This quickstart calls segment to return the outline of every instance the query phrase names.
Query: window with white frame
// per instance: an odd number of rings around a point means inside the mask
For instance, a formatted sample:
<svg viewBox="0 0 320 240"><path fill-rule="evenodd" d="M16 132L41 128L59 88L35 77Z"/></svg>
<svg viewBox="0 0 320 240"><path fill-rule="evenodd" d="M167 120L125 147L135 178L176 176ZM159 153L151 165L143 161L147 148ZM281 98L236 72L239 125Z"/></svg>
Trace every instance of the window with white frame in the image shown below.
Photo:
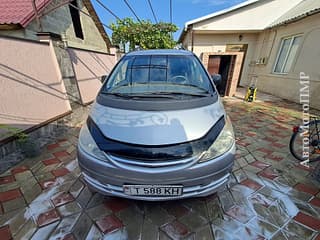
<svg viewBox="0 0 320 240"><path fill-rule="evenodd" d="M288 37L289 38L284 38L281 43L281 44L276 61L273 71L275 73L288 73L290 70L292 66L296 56L302 38L301 34L296 36Z"/></svg>

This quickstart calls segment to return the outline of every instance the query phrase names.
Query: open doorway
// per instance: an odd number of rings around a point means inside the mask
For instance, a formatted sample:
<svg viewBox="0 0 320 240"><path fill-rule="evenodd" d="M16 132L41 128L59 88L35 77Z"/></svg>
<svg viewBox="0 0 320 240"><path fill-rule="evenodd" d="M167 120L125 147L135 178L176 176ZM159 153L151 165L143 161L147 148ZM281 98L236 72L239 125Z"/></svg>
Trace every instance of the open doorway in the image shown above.
<svg viewBox="0 0 320 240"><path fill-rule="evenodd" d="M221 83L216 87L218 91L221 96L225 96L227 89L227 85L229 78L230 68L232 56L230 55L212 55L209 57L208 70L210 74L211 75L216 74L220 74L222 79Z"/></svg>
<svg viewBox="0 0 320 240"><path fill-rule="evenodd" d="M207 52L203 54L202 59L204 64L207 68L210 75L216 74L220 74L222 78L222 82L217 88L221 96L232 96L235 94L236 90L239 80L240 73L243 65L244 56L244 52Z"/></svg>

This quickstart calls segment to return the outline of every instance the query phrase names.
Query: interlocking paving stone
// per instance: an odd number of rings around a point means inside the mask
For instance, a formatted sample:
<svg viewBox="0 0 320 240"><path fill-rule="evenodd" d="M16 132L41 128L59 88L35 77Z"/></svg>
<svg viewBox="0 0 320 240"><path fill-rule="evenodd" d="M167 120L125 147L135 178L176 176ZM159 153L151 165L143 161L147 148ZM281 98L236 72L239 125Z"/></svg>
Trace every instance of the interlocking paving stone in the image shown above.
<svg viewBox="0 0 320 240"><path fill-rule="evenodd" d="M225 212L232 208L235 205L234 200L230 192L228 191L224 191L219 193L218 194L220 201L221 204L223 209Z"/></svg>
<svg viewBox="0 0 320 240"><path fill-rule="evenodd" d="M14 167L11 171L11 173L15 175L16 174L21 173L25 171L27 171L30 169L26 166L20 166L18 167Z"/></svg>
<svg viewBox="0 0 320 240"><path fill-rule="evenodd" d="M6 226L0 227L0 233L1 239L5 240L9 240L13 238L12 237L9 226L8 225L4 225Z"/></svg>
<svg viewBox="0 0 320 240"><path fill-rule="evenodd" d="M239 221L239 222L246 223L252 219L255 216L253 211L247 206L243 205L237 205L227 211L226 213L230 216Z"/></svg>
<svg viewBox="0 0 320 240"><path fill-rule="evenodd" d="M308 215L301 212L299 212L294 218L297 222L301 222L300 223L313 229L319 231L320 229L320 219L318 219L314 217Z"/></svg>
<svg viewBox="0 0 320 240"><path fill-rule="evenodd" d="M299 191L295 189L293 189L288 192L288 193L290 196L299 200L308 202L311 198L312 199L313 196L311 194Z"/></svg>
<svg viewBox="0 0 320 240"><path fill-rule="evenodd" d="M75 201L68 203L57 208L58 211L60 216L64 217L72 215L76 213L78 213L82 211L82 209L80 205Z"/></svg>
<svg viewBox="0 0 320 240"><path fill-rule="evenodd" d="M34 177L31 171L27 170L25 171L16 173L15 176L16 181L21 182L25 182L29 180L29 178L33 178Z"/></svg>
<svg viewBox="0 0 320 240"><path fill-rule="evenodd" d="M32 240L48 239L48 238L53 231L57 226L59 223L57 222L53 222L55 223L52 223L46 226L39 228L38 229L34 234L31 239Z"/></svg>
<svg viewBox="0 0 320 240"><path fill-rule="evenodd" d="M64 192L60 192L62 193L59 193L52 197L51 199L55 207L57 207L65 204L70 202L74 200L74 198L70 193Z"/></svg>
<svg viewBox="0 0 320 240"><path fill-rule="evenodd" d="M212 228L213 230L214 239L217 240L233 239L237 239L229 232L221 229L217 227L216 228L213 224Z"/></svg>
<svg viewBox="0 0 320 240"><path fill-rule="evenodd" d="M24 208L26 205L25 201L23 197L20 197L18 198L4 202L2 203L2 207L4 212L8 212L14 210Z"/></svg>
<svg viewBox="0 0 320 240"><path fill-rule="evenodd" d="M69 173L69 170L63 167L61 168L57 168L59 169L52 170L52 174L56 177L60 177L65 175Z"/></svg>
<svg viewBox="0 0 320 240"><path fill-rule="evenodd" d="M50 181L56 177L50 172L47 173L42 174L38 175L35 175L35 176L39 183L40 182L49 181L50 179Z"/></svg>
<svg viewBox="0 0 320 240"><path fill-rule="evenodd" d="M241 184L246 186L254 190L255 191L263 187L264 186L260 184L251 179L250 180L249 178L241 182Z"/></svg>
<svg viewBox="0 0 320 240"><path fill-rule="evenodd" d="M195 232L203 226L207 224L208 222L208 220L197 213L195 212L190 212L189 214L184 216L179 219L179 221L185 225L189 228L191 232Z"/></svg>
<svg viewBox="0 0 320 240"><path fill-rule="evenodd" d="M59 220L60 218L59 214L58 213L55 209L52 209L48 211L40 214L37 219L37 223L39 227L44 226L51 223Z"/></svg>
<svg viewBox="0 0 320 240"><path fill-rule="evenodd" d="M32 235L36 232L37 228L37 227L33 219L31 217L26 223L19 231L14 237L16 239L30 239Z"/></svg>
<svg viewBox="0 0 320 240"><path fill-rule="evenodd" d="M244 170L252 172L256 174L262 171L261 170L261 169L252 165L248 165L243 168Z"/></svg>
<svg viewBox="0 0 320 240"><path fill-rule="evenodd" d="M285 235L282 231L279 231L270 239L275 240L288 240L285 236ZM299 239L290 238L290 239L297 240Z"/></svg>
<svg viewBox="0 0 320 240"><path fill-rule="evenodd" d="M216 198L208 202L207 203L207 208L209 220L211 221L217 218L222 218L223 214L223 211L218 199L219 198Z"/></svg>
<svg viewBox="0 0 320 240"><path fill-rule="evenodd" d="M72 194L76 199L84 187L84 185L78 178L76 182L75 180L75 183L71 186L70 191L71 195Z"/></svg>
<svg viewBox="0 0 320 240"><path fill-rule="evenodd" d="M277 232L278 228L279 227L272 225L274 224L269 223L258 218L253 218L248 224L249 228L254 230L255 232L268 239L269 239Z"/></svg>
<svg viewBox="0 0 320 240"><path fill-rule="evenodd" d="M274 199L270 198L269 198L266 196L259 193L255 193L255 194L249 197L249 201L253 204L259 204L265 207L269 207L274 201Z"/></svg>
<svg viewBox="0 0 320 240"><path fill-rule="evenodd" d="M48 145L47 144L47 149L50 150L56 149L57 148L61 146L57 143L53 143Z"/></svg>
<svg viewBox="0 0 320 240"><path fill-rule="evenodd" d="M72 233L76 240L77 239L83 239L88 233L92 225L92 222L90 218L84 213L77 219L77 220L76 224L73 226Z"/></svg>
<svg viewBox="0 0 320 240"><path fill-rule="evenodd" d="M182 202L172 203L171 202L167 204L164 207L170 215L175 216L177 218L179 218L186 215L190 210L186 207L182 205Z"/></svg>
<svg viewBox="0 0 320 240"><path fill-rule="evenodd" d="M207 225L205 226L200 229L195 233L195 238L193 239L198 240L214 240L214 239L210 225Z"/></svg>
<svg viewBox="0 0 320 240"><path fill-rule="evenodd" d="M110 197L105 199L105 203L104 203L106 207L110 209L110 210L114 212L118 212L127 208L132 204L128 201L129 200L118 198Z"/></svg>
<svg viewBox="0 0 320 240"><path fill-rule="evenodd" d="M151 220L145 219L142 227L141 236L141 240L158 239L159 232L158 230L158 226L157 226L150 221Z"/></svg>
<svg viewBox="0 0 320 240"><path fill-rule="evenodd" d="M59 152L54 152L53 154L55 157L60 159L61 158L66 157L70 156L68 155L70 154L65 151L61 151Z"/></svg>
<svg viewBox="0 0 320 240"><path fill-rule="evenodd" d="M37 183L33 185L32 185L27 188L22 189L22 192L25 199L27 203L28 203L32 202L40 193L41 195L42 189L38 183Z"/></svg>
<svg viewBox="0 0 320 240"><path fill-rule="evenodd" d="M97 225L102 232L106 234L107 233L114 232L112 231L118 230L123 227L123 223L115 216L114 215L111 215L104 217L96 222Z"/></svg>
<svg viewBox="0 0 320 240"><path fill-rule="evenodd" d="M158 226L162 226L162 225L171 221L175 218L174 217L170 215L162 208L158 206L154 205L150 205L146 207L145 217L151 221L154 224Z"/></svg>
<svg viewBox="0 0 320 240"><path fill-rule="evenodd" d="M308 215L316 217L318 217L318 214L316 210L314 210L314 208L309 204L301 201L295 200L294 199L294 203L298 209L302 212L307 214Z"/></svg>
<svg viewBox="0 0 320 240"><path fill-rule="evenodd" d="M127 232L125 228L121 228L121 229L115 231L107 234L105 235L104 235L103 239L106 240L127 240L129 239L128 236Z"/></svg>
<svg viewBox="0 0 320 240"><path fill-rule="evenodd" d="M173 239L179 239L187 237L190 233L188 228L183 224L178 221L174 221L165 225L161 228L167 235Z"/></svg>
<svg viewBox="0 0 320 240"><path fill-rule="evenodd" d="M269 165L271 164L268 164L264 162L259 161L256 161L252 162L249 164L255 167L263 170L264 169L271 166Z"/></svg>
<svg viewBox="0 0 320 240"><path fill-rule="evenodd" d="M51 180L47 180L40 182L40 185L43 190L47 189L56 185L57 183L56 179L49 179Z"/></svg>
<svg viewBox="0 0 320 240"><path fill-rule="evenodd" d="M303 239L312 239L314 235L315 237L315 232L312 230L294 221L290 221L283 229L285 230L283 231L290 233L291 236L294 236Z"/></svg>
<svg viewBox="0 0 320 240"><path fill-rule="evenodd" d="M50 158L52 159L47 159L42 161L44 165L50 165L54 164L55 165L61 163L61 162L59 159L55 158Z"/></svg>
<svg viewBox="0 0 320 240"><path fill-rule="evenodd" d="M103 238L103 237L102 233L99 230L95 225L92 225L85 239L86 240L99 240ZM83 236L82 237L83 239Z"/></svg>
<svg viewBox="0 0 320 240"><path fill-rule="evenodd" d="M9 224L11 233L13 236L17 234L17 233L31 217L29 216L28 215L28 209L24 209L20 210L11 212L14 213L12 217L6 221L5 221L4 225ZM3 217L2 215L1 219Z"/></svg>
<svg viewBox="0 0 320 240"><path fill-rule="evenodd" d="M247 176L245 172L241 169L238 170L233 172L234 175L238 182L239 183L245 180L246 178L247 180Z"/></svg>
<svg viewBox="0 0 320 240"><path fill-rule="evenodd" d="M109 215L113 212L107 208L104 204L101 204L94 207L86 209L87 214L91 217L91 219L95 221L101 219L101 218L107 216L105 215Z"/></svg>
<svg viewBox="0 0 320 240"><path fill-rule="evenodd" d="M311 195L315 195L319 192L319 188L313 187L305 184L299 183L295 186L295 190L296 188L299 192L300 191L311 194Z"/></svg>
<svg viewBox="0 0 320 240"><path fill-rule="evenodd" d="M229 233L232 234L236 232L242 227L243 227L243 224L236 220L231 217L225 215L221 218L217 218L212 221L212 226L214 229L217 228Z"/></svg>
<svg viewBox="0 0 320 240"><path fill-rule="evenodd" d="M312 206L320 207L320 199L316 197L314 198L310 201L310 204L314 205Z"/></svg>
<svg viewBox="0 0 320 240"><path fill-rule="evenodd" d="M82 208L85 208L90 200L92 196L92 192L90 191L88 187L85 187L81 192L77 198L76 200L78 201Z"/></svg>
<svg viewBox="0 0 320 240"><path fill-rule="evenodd" d="M58 225L50 235L50 238L48 239L61 239L71 233L72 229L76 223L79 217L80 217L80 213L78 214L73 215L63 218Z"/></svg>
<svg viewBox="0 0 320 240"><path fill-rule="evenodd" d="M3 192L4 192L15 189L19 188L19 186L17 182L12 182L10 183L5 183L7 184L0 185L0 193Z"/></svg>
<svg viewBox="0 0 320 240"><path fill-rule="evenodd" d="M99 193L93 193L93 195L88 204L87 203L87 208L91 208L95 206L99 205L105 202L105 197Z"/></svg>
<svg viewBox="0 0 320 240"><path fill-rule="evenodd" d="M131 206L131 207L124 209L123 210L116 213L115 215L120 219L124 225L136 225L136 228L140 228L143 222L143 214L140 210L140 209L134 206Z"/></svg>
<svg viewBox="0 0 320 240"><path fill-rule="evenodd" d="M10 175L8 176L0 177L0 185L7 184L15 181L15 180L14 176Z"/></svg>
<svg viewBox="0 0 320 240"><path fill-rule="evenodd" d="M0 202L3 202L15 199L21 197L21 193L19 189L17 189L19 188L3 192L0 193Z"/></svg>
<svg viewBox="0 0 320 240"><path fill-rule="evenodd" d="M70 133L46 147L39 157L24 160L19 166L13 168L0 175L0 230L10 229L10 234L16 239L25 234L29 238L33 234L32 239L121 239L139 240L166 239L179 239L164 228L175 222L184 225L189 232L182 239L275 239L279 240L298 239L306 239L319 240L320 202L319 182L315 178L313 172L316 166L309 168L302 167L291 155L288 148L292 125L298 124L301 120L290 117L292 105L282 102L256 102L249 104L235 98L224 98L226 109L234 123L237 144L236 159L232 175L226 187L217 194L203 198L187 199L178 201L158 202L153 203L108 197L90 191L80 175L80 169L76 160L76 147L79 128L70 129ZM34 221L50 210L54 213L55 221L39 228ZM109 219L101 226L106 227L106 223L111 224L111 229L104 234L96 223Z"/></svg>
<svg viewBox="0 0 320 240"><path fill-rule="evenodd" d="M244 239L253 240L264 240L265 238L248 227L247 226L242 228L234 235L240 236Z"/></svg>

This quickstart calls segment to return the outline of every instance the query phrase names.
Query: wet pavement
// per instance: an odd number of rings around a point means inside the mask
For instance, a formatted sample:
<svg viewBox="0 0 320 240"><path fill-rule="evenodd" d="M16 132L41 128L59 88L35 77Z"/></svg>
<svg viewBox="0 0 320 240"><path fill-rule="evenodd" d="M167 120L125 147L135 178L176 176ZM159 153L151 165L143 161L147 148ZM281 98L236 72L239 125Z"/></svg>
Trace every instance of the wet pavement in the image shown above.
<svg viewBox="0 0 320 240"><path fill-rule="evenodd" d="M246 103L240 98L228 98L224 99L226 109L233 122L237 140L237 154L232 176L225 190L209 197L167 202L142 202L102 196L89 190L82 179L76 159L76 145L79 128L71 129L67 135L47 146L39 157L27 159L0 175L0 239L117 239L143 239L147 240L160 239L275 239L279 240L292 239L303 239L320 240L320 183L315 176L316 166L312 164L309 168L299 165L289 152L288 146L292 125L300 123L300 107L296 104L280 100L263 94L261 100L254 103Z"/></svg>

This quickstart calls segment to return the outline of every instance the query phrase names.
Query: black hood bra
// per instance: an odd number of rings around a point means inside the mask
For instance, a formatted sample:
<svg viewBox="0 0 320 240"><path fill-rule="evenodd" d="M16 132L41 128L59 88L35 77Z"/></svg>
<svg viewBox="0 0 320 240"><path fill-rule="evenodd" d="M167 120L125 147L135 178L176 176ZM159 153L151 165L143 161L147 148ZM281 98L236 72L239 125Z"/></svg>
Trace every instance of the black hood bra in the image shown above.
<svg viewBox="0 0 320 240"><path fill-rule="evenodd" d="M209 149L209 148L216 139L222 130L225 124L224 116L217 121L213 127L209 130L205 136L200 139L195 140L188 142L175 144L165 145L157 145L153 146L147 145L142 145L127 143L113 140L104 136L102 132L93 120L89 116L87 120L87 125L90 132L99 149L105 152L116 156L123 157L129 159L137 159L146 161L159 160L172 160L184 158L192 157L201 153Z"/></svg>

